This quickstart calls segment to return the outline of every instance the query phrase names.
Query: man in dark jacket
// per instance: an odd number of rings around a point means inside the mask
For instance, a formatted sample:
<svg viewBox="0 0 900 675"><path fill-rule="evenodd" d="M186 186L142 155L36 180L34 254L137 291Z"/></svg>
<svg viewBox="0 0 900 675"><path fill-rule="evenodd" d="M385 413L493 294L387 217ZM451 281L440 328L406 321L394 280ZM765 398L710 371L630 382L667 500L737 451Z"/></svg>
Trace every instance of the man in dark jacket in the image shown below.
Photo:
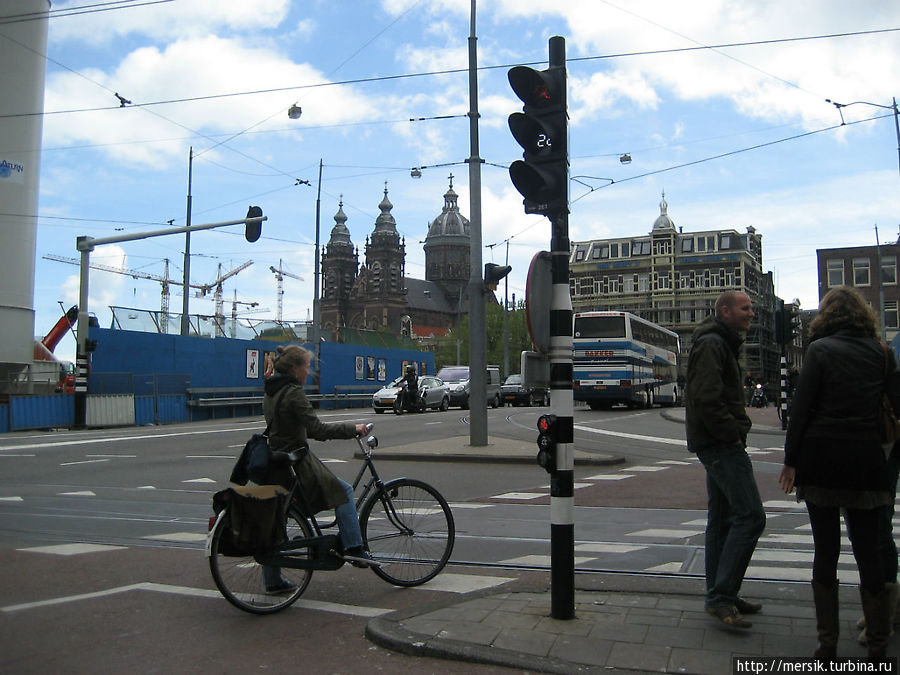
<svg viewBox="0 0 900 675"><path fill-rule="evenodd" d="M762 605L739 598L739 591L748 565L765 525L765 514L745 444L752 424L746 414L742 372L737 358L743 339L739 333L747 331L754 314L750 297L741 292L727 291L716 300L715 314L696 328L688 363L685 398L687 444L690 451L696 453L707 473L708 515L705 544L706 594L705 605L707 612L730 627L749 628L752 624L741 615L760 612Z"/></svg>

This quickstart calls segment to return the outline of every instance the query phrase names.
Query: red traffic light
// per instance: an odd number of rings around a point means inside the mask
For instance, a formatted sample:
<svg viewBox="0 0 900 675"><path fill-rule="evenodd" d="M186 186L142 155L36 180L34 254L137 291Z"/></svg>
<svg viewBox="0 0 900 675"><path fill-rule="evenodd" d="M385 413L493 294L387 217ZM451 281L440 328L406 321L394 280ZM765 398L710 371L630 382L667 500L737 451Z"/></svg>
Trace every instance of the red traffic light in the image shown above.
<svg viewBox="0 0 900 675"><path fill-rule="evenodd" d="M508 79L513 90L526 106L532 106L539 108L555 105L564 104L564 92L560 86L564 79L560 80L559 76L553 68L546 71L537 71L527 66L517 66L510 69L508 73ZM564 78L565 68L561 68L562 73Z"/></svg>
<svg viewBox="0 0 900 675"><path fill-rule="evenodd" d="M537 421L537 428L541 434L550 434L556 423L557 416L553 414L547 414L539 417Z"/></svg>

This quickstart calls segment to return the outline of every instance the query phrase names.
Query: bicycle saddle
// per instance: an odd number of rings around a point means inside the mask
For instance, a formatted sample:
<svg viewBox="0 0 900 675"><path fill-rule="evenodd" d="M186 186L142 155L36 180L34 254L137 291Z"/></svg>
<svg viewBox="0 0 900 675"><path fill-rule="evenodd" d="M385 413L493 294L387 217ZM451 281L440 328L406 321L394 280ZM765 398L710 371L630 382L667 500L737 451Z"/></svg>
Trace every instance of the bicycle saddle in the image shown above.
<svg viewBox="0 0 900 675"><path fill-rule="evenodd" d="M309 446L305 444L290 452L276 451L271 451L269 461L271 466L286 466L295 464L303 459L309 451Z"/></svg>

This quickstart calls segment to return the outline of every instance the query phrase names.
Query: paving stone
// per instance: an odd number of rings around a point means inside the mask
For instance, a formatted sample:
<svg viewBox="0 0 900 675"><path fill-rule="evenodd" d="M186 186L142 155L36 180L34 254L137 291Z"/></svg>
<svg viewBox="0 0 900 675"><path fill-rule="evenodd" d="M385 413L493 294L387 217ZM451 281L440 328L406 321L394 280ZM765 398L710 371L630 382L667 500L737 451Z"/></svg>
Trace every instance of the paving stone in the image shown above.
<svg viewBox="0 0 900 675"><path fill-rule="evenodd" d="M653 646L643 645L638 648L633 644L617 642L612 647L606 665L610 667L646 671L666 671L671 655L671 648L663 646Z"/></svg>
<svg viewBox="0 0 900 675"><path fill-rule="evenodd" d="M595 624L589 634L590 638L602 639L606 639L619 642L636 643L643 642L647 633L648 627L643 625L622 623L623 624Z"/></svg>
<svg viewBox="0 0 900 675"><path fill-rule="evenodd" d="M459 621L455 621L446 624L445 628L437 635L438 638L472 643L474 644L487 646L491 644L499 633L501 629L490 626L486 626L481 623L474 623Z"/></svg>
<svg viewBox="0 0 900 675"><path fill-rule="evenodd" d="M606 666L613 643L611 641L587 637L566 635L558 637L549 653L550 657L561 659L571 663L595 666Z"/></svg>
<svg viewBox="0 0 900 675"><path fill-rule="evenodd" d="M544 657L549 654L557 639L557 635L546 633L540 631L512 628L506 628L499 631L491 645L496 649L506 649L514 652Z"/></svg>
<svg viewBox="0 0 900 675"><path fill-rule="evenodd" d="M672 651L666 672L677 673L691 673L697 675L721 675L732 672L732 656L730 652L723 651L687 649L675 646Z"/></svg>
<svg viewBox="0 0 900 675"><path fill-rule="evenodd" d="M702 644L703 640L704 631L700 629L677 628L657 626L650 626L647 631L644 641L647 644L670 646L677 646L685 648L700 648Z"/></svg>
<svg viewBox="0 0 900 675"><path fill-rule="evenodd" d="M578 635L587 636L593 627L593 623L579 620L577 618L573 620L559 620L548 617L544 617L537 623L536 630L559 635L565 634Z"/></svg>
<svg viewBox="0 0 900 675"><path fill-rule="evenodd" d="M518 612L514 612L495 610L487 615L482 621L483 624L488 625L497 626L501 628L534 629L543 618L535 615Z"/></svg>

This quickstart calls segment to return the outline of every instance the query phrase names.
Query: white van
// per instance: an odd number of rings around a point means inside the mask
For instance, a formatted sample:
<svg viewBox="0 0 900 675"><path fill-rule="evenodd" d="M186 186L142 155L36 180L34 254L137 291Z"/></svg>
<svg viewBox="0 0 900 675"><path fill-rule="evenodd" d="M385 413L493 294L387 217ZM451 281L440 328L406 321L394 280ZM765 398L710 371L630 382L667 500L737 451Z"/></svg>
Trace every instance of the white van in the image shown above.
<svg viewBox="0 0 900 675"><path fill-rule="evenodd" d="M449 386L450 405L468 409L469 405L470 389L469 379L470 373L469 366L461 365L454 365L442 367L436 376ZM501 405L500 381L500 373L499 366L488 364L486 374L486 403L495 409Z"/></svg>

